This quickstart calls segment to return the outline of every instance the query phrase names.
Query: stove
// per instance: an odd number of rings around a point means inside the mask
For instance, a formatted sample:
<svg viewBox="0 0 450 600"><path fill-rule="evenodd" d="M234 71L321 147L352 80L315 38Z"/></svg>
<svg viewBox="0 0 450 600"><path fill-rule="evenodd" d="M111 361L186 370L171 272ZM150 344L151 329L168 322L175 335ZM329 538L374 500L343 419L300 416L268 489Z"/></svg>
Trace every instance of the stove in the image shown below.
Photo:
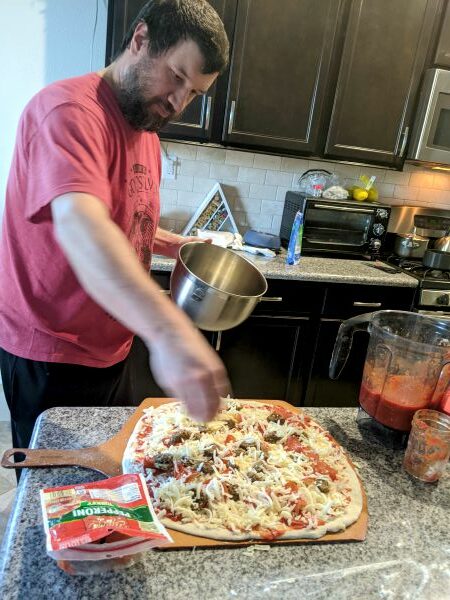
<svg viewBox="0 0 450 600"><path fill-rule="evenodd" d="M416 278L419 282L415 300L416 308L421 312L436 312L447 313L450 318L450 271L433 269L424 266L421 259L402 258L393 254L383 259L385 262L396 267L400 271Z"/></svg>

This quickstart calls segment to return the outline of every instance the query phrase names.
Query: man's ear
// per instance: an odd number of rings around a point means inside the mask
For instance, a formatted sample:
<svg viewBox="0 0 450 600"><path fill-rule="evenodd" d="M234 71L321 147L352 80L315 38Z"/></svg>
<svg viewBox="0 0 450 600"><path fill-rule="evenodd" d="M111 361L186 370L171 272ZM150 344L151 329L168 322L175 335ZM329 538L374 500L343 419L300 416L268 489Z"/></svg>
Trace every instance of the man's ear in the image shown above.
<svg viewBox="0 0 450 600"><path fill-rule="evenodd" d="M142 47L147 47L148 43L148 28L145 22L141 21L137 25L130 43L129 47L130 51L133 55L137 55L142 52Z"/></svg>

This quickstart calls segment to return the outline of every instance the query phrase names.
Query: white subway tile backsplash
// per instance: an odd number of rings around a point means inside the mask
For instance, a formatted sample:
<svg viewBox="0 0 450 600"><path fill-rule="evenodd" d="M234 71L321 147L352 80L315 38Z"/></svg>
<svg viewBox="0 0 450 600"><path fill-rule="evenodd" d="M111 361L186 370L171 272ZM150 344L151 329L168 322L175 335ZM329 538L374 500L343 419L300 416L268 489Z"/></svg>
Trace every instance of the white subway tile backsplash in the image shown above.
<svg viewBox="0 0 450 600"><path fill-rule="evenodd" d="M395 185L394 190L394 197L396 198L413 201L418 199L419 188L408 186Z"/></svg>
<svg viewBox="0 0 450 600"><path fill-rule="evenodd" d="M272 225L272 216L266 214L247 212L247 223L250 228L266 232L270 232Z"/></svg>
<svg viewBox="0 0 450 600"><path fill-rule="evenodd" d="M258 154L255 154L253 167L261 169L270 169L279 170L281 167L281 161L282 161L281 157Z"/></svg>
<svg viewBox="0 0 450 600"><path fill-rule="evenodd" d="M276 187L274 186L255 184L250 184L250 196L255 198L259 198L265 200L274 200L276 197Z"/></svg>
<svg viewBox="0 0 450 600"><path fill-rule="evenodd" d="M407 164L401 172L367 166L320 161L290 157L272 156L257 153L203 146L162 142L168 153L178 157L178 171L176 180L161 180L161 226L178 231L182 229L217 181L221 184L241 233L250 227L278 235L286 192L297 188L298 177L307 170L322 168L337 174L344 187L357 184L361 174L376 176L375 185L379 191L380 201L393 205L435 206L450 210L450 175Z"/></svg>
<svg viewBox="0 0 450 600"><path fill-rule="evenodd" d="M162 187L166 189L171 189L189 191L193 190L193 176L180 176L173 180L167 179L162 179Z"/></svg>
<svg viewBox="0 0 450 600"><path fill-rule="evenodd" d="M409 185L410 173L401 172L393 171L386 171L384 178L384 183L390 183L396 185L402 185L406 186Z"/></svg>
<svg viewBox="0 0 450 600"><path fill-rule="evenodd" d="M226 154L225 163L231 165L252 167L254 163L254 159L255 155L250 152L244 152L232 150L226 150Z"/></svg>
<svg viewBox="0 0 450 600"><path fill-rule="evenodd" d="M277 187L277 188L275 200L280 202L284 202L287 191L289 191L293 189L293 187L292 186L286 187L279 187L281 186Z"/></svg>
<svg viewBox="0 0 450 600"><path fill-rule="evenodd" d="M290 186L292 183L292 174L288 172L278 171L274 171L268 170L266 172L265 183L270 185L283 186Z"/></svg>
<svg viewBox="0 0 450 600"><path fill-rule="evenodd" d="M237 210L246 211L256 213L261 213L262 201L261 199L243 197L241 198L234 198L234 205Z"/></svg>
<svg viewBox="0 0 450 600"><path fill-rule="evenodd" d="M417 200L422 202L426 204L431 204L437 202L438 202L439 190L434 189L430 188L419 188L419 192L418 195Z"/></svg>
<svg viewBox="0 0 450 600"><path fill-rule="evenodd" d="M212 163L210 169L210 178L216 178L220 182L226 180L230 180L234 181L238 179L239 167L231 165L220 164Z"/></svg>
<svg viewBox="0 0 450 600"><path fill-rule="evenodd" d="M195 209L203 202L205 194L198 192L182 191L178 191L178 196L177 205L178 207L189 206Z"/></svg>
<svg viewBox="0 0 450 600"><path fill-rule="evenodd" d="M439 189L448 190L450 190L450 175L445 174L441 173L436 173L433 177L433 183L431 187Z"/></svg>
<svg viewBox="0 0 450 600"><path fill-rule="evenodd" d="M224 163L226 158L226 149L207 147L209 146L199 146L197 152L197 159L199 160L208 161L214 163Z"/></svg>
<svg viewBox="0 0 450 600"><path fill-rule="evenodd" d="M276 215L282 215L284 204L281 202L267 200L263 200L262 203L261 211L263 214Z"/></svg>
<svg viewBox="0 0 450 600"><path fill-rule="evenodd" d="M204 193L206 195L218 182L216 179L195 177L194 180L193 191L200 192Z"/></svg>
<svg viewBox="0 0 450 600"><path fill-rule="evenodd" d="M176 204L178 196L177 191L178 190L169 189L165 188L161 188L160 191L160 198L161 204Z"/></svg>
<svg viewBox="0 0 450 600"><path fill-rule="evenodd" d="M163 152L165 150L170 155L174 155L180 158L195 160L197 157L197 151L198 147L195 145L183 144L171 142L168 143L163 141L162 140L161 144Z"/></svg>
<svg viewBox="0 0 450 600"><path fill-rule="evenodd" d="M250 184L242 182L236 182L234 183L227 183L222 186L224 193L226 197L236 198L240 198L249 197L250 193Z"/></svg>
<svg viewBox="0 0 450 600"><path fill-rule="evenodd" d="M196 160L180 160L179 173L182 176L191 176L203 178L209 177L210 171L210 163Z"/></svg>
<svg viewBox="0 0 450 600"><path fill-rule="evenodd" d="M243 167L239 167L238 180L239 181L251 183L264 183L266 172L265 170L261 169Z"/></svg>
<svg viewBox="0 0 450 600"><path fill-rule="evenodd" d="M283 157L281 161L281 170L284 171L295 173L299 175L310 168L309 164L310 164L308 160L304 159L300 159L287 157Z"/></svg>
<svg viewBox="0 0 450 600"><path fill-rule="evenodd" d="M410 185L415 187L424 188L433 188L434 179L434 175L431 173L415 172L411 172L410 177Z"/></svg>

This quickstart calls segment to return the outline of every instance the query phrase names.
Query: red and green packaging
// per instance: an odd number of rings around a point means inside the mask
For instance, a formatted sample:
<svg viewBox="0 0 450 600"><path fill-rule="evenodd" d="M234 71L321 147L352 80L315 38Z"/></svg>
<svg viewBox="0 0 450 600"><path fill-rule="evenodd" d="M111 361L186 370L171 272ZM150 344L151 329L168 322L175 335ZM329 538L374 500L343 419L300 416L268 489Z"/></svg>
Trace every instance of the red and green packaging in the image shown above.
<svg viewBox="0 0 450 600"><path fill-rule="evenodd" d="M110 568L128 566L142 557L143 552L151 548L172 543L171 537L157 518L152 506L144 478L139 474L127 474L96 482L43 489L40 493L46 540L47 553L58 561L59 566L70 573L81 574L101 572Z"/></svg>

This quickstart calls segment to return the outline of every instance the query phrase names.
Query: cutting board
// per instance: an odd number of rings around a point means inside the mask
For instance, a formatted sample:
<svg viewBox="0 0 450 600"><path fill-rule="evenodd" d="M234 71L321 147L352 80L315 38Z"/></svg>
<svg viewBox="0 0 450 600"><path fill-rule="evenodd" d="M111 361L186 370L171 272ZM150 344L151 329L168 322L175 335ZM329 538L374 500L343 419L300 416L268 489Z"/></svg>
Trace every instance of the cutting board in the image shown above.
<svg viewBox="0 0 450 600"><path fill-rule="evenodd" d="M94 470L108 477L116 476L122 474L122 458L129 439L137 423L142 416L145 409L151 406L155 407L175 400L166 398L148 398L143 401L117 434L99 446L70 450L48 449L19 449L15 448L8 450L3 454L1 465L6 468L44 468L63 466L76 466ZM367 499L363 487L360 481L363 498L363 508L360 516L356 522L342 532L328 534L318 539L280 540L260 540L264 544L352 542L365 540L368 522ZM241 542L228 542L195 536L176 531L170 529L174 544L163 549L167 550L180 548L205 547L243 546L258 543L257 539ZM283 401L273 400L262 400L266 404L282 406L294 412L301 412L301 410ZM14 463L14 456L21 461Z"/></svg>

